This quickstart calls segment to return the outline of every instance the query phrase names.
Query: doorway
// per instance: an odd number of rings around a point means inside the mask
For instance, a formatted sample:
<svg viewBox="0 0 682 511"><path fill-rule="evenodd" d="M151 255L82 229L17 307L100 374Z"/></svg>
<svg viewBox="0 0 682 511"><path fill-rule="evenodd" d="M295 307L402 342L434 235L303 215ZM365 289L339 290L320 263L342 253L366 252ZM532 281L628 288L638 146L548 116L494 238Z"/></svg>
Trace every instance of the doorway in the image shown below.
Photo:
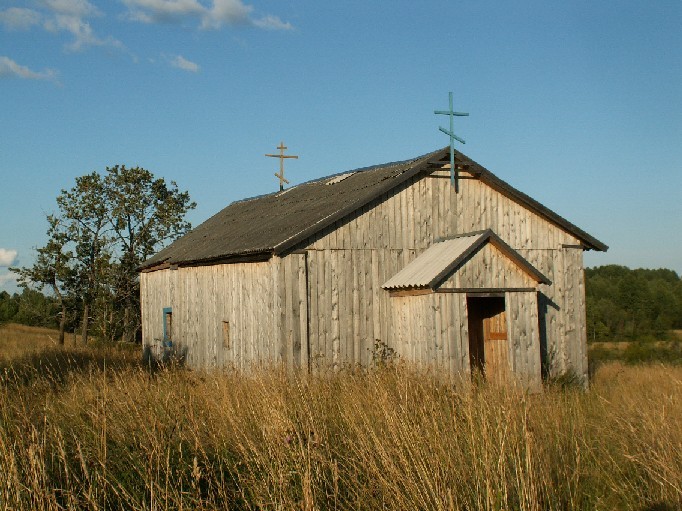
<svg viewBox="0 0 682 511"><path fill-rule="evenodd" d="M508 342L507 325L504 294L500 296L467 296L467 306L469 337L469 358L472 375L481 374L489 381L501 382L507 379L509 371Z"/></svg>

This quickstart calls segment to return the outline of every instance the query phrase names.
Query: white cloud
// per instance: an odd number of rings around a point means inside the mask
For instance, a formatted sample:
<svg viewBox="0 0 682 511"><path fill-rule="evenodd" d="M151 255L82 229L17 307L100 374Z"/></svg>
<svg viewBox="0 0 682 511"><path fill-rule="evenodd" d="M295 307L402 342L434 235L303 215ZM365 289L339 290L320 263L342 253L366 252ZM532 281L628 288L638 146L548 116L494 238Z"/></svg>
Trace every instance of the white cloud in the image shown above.
<svg viewBox="0 0 682 511"><path fill-rule="evenodd" d="M8 284L14 285L16 283L17 279L17 275L14 273L9 272L7 273L0 274L0 288L4 287Z"/></svg>
<svg viewBox="0 0 682 511"><path fill-rule="evenodd" d="M13 7L0 12L0 23L10 30L24 30L28 29L32 26L40 23L41 17L37 11L30 9Z"/></svg>
<svg viewBox="0 0 682 511"><path fill-rule="evenodd" d="M87 46L100 46L123 47L121 42L111 37L101 38L95 34L87 18L103 15L89 0L40 0L36 5L36 9L17 8L13 7L0 12L0 23L11 29L26 29L39 24L46 30L55 33L64 32L69 34L73 37L73 41L65 46L72 51L80 50Z"/></svg>
<svg viewBox="0 0 682 511"><path fill-rule="evenodd" d="M162 22L177 22L188 16L199 16L204 12L205 8L196 0L123 0L123 3L128 7L130 19L147 23Z"/></svg>
<svg viewBox="0 0 682 511"><path fill-rule="evenodd" d="M103 39L96 36L88 22L81 18L76 16L58 14L53 18L45 22L45 28L50 31L54 32L65 31L69 33L74 37L74 41L66 46L67 50L78 51L87 46L108 46L121 48L123 46L121 42L110 37Z"/></svg>
<svg viewBox="0 0 682 511"><path fill-rule="evenodd" d="M271 30L292 30L293 26L288 22L283 22L278 16L269 15L259 19L253 20L253 24L258 27Z"/></svg>
<svg viewBox="0 0 682 511"><path fill-rule="evenodd" d="M24 79L46 80L55 81L56 79L56 72L50 69L40 72L34 71L25 66L19 64L13 60L6 56L0 56L0 78L9 78L16 77ZM0 263L2 260L2 254L5 249L0 249Z"/></svg>
<svg viewBox="0 0 682 511"><path fill-rule="evenodd" d="M195 73L199 71L199 65L193 62L186 59L182 56L178 55L170 61L172 66L186 71L195 72Z"/></svg>
<svg viewBox="0 0 682 511"><path fill-rule="evenodd" d="M44 28L52 32L58 32L63 31L69 33L74 37L74 41L66 46L67 50L78 51L87 46L100 46L123 47L121 42L111 37L101 38L96 35L86 18L102 15L96 7L86 0L44 0L45 6L49 12L48 16L44 23Z"/></svg>
<svg viewBox="0 0 682 511"><path fill-rule="evenodd" d="M270 15L257 19L250 17L254 7L244 4L242 0L210 0L210 4L203 3L198 0L121 0L128 8L127 17L132 20L148 23L176 23L181 24L188 21L199 22L201 28L208 29L218 29L226 25L250 25L262 28L280 30L288 30L293 28L290 23L284 22L278 17Z"/></svg>
<svg viewBox="0 0 682 511"><path fill-rule="evenodd" d="M239 0L213 0L213 8L207 9L202 19L202 28L219 28L223 25L228 25L249 24L249 15L254 7L245 5Z"/></svg>
<svg viewBox="0 0 682 511"><path fill-rule="evenodd" d="M0 267L7 267L12 265L15 261L18 254L16 250L0 248Z"/></svg>
<svg viewBox="0 0 682 511"><path fill-rule="evenodd" d="M100 11L86 0L43 0L46 7L51 11L57 14L76 17L80 18L90 16L101 15Z"/></svg>

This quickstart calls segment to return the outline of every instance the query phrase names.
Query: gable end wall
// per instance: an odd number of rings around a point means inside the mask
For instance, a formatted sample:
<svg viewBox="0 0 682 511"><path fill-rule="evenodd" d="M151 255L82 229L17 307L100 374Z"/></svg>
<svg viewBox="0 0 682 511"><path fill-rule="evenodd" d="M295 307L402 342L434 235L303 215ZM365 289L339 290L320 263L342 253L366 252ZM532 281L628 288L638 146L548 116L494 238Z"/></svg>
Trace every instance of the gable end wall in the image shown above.
<svg viewBox="0 0 682 511"><path fill-rule="evenodd" d="M490 228L504 241L551 280L552 284L539 286L540 335L548 376L571 371L581 377L587 377L587 367L582 250L563 246L578 246L580 240L476 179L460 179L460 192L456 193L450 184L448 171L437 171L429 175L416 176L392 191L378 198L355 213L335 223L299 245L307 251L309 264L314 265L314 272L309 276L311 289L320 291L311 295L311 356L320 360L329 359L368 363L378 344L398 348L393 335L394 321L389 294L380 286L438 239Z"/></svg>

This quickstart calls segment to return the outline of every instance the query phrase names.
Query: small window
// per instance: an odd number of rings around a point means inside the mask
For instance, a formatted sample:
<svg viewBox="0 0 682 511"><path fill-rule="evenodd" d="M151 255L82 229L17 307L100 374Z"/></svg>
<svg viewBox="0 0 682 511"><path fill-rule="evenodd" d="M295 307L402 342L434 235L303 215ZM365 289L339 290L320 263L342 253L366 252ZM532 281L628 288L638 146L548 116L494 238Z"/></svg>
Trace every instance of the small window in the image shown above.
<svg viewBox="0 0 682 511"><path fill-rule="evenodd" d="M163 337L166 342L172 340L172 308L163 308Z"/></svg>
<svg viewBox="0 0 682 511"><path fill-rule="evenodd" d="M222 324L223 346L226 349L230 349L230 323L227 321L223 321Z"/></svg>

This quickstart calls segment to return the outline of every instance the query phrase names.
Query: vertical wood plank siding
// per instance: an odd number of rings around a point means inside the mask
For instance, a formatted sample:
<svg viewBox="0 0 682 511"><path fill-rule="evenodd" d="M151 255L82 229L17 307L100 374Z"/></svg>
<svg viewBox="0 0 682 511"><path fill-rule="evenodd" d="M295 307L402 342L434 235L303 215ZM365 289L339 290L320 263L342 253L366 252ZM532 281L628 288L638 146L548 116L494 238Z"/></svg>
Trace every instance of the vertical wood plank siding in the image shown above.
<svg viewBox="0 0 682 511"><path fill-rule="evenodd" d="M185 354L189 366L206 368L217 367L231 367L246 369L253 365L270 364L279 360L278 345L281 341L275 334L281 331L278 317L274 316L276 297L271 262L259 262L182 268L175 270L165 270L140 274L141 284L143 342L145 347L158 352L160 341L163 335L162 308L171 307L174 316L173 329L173 348L179 354ZM224 349L222 339L222 321L230 322L230 347Z"/></svg>
<svg viewBox="0 0 682 511"><path fill-rule="evenodd" d="M507 292L505 296L509 354L510 365L514 376L523 385L532 387L541 385L540 337L539 332L537 294L533 292Z"/></svg>
<svg viewBox="0 0 682 511"><path fill-rule="evenodd" d="M516 325L514 334L519 336L518 353L511 358L525 377L540 375L540 362L521 353L524 349L537 351L537 344L542 343L549 375L572 371L581 376L587 375L582 259L582 249L562 249L562 245L579 245L575 237L477 180L460 180L460 193L456 194L447 177L447 171L437 171L428 176L417 176L349 217L337 222L300 245L308 251L309 265L317 269L317 288L311 288L310 310L311 320L317 327L311 359L317 361L316 368L339 365L337 343L341 330L354 341L351 356L343 357L343 363L369 363L376 345L384 344L417 363L427 362L448 367L453 373L468 369L468 339L465 296L446 294L392 298L380 286L439 238L490 228L551 280L552 284L539 286L540 295L523 293L522 298L510 297L507 301L522 308L516 315L523 328ZM487 245L442 285L448 287L532 287L536 284L491 245ZM412 322L424 321L426 325L420 335L431 336L427 344L420 344L414 339L393 337L393 332L407 331L406 318L413 318ZM362 284L362 275L368 276L372 285ZM526 302L531 294L535 297L533 303ZM541 329L538 325L540 317L545 323Z"/></svg>
<svg viewBox="0 0 682 511"><path fill-rule="evenodd" d="M146 345L153 345L162 335L161 311L165 307L173 307L176 348L186 350L188 362L195 367L236 367L244 369L253 364L285 362L288 367L310 368L313 372L356 364L371 365L378 347L386 347L419 364L439 366L453 375L469 370L466 294L458 293L391 298L380 286L438 239L489 228L551 280L551 285L540 285L537 293L506 293L510 366L519 377L535 381L542 370L537 348L541 344L548 375L572 371L579 376L587 376L584 287L582 250L562 247L580 244L577 238L475 179L460 180L460 193L455 193L446 171L436 171L429 175L419 175L295 247L307 253L291 253L262 262L182 268L141 274L143 338ZM446 282L445 287L526 288L536 284L491 245L486 245ZM230 321L230 349L222 346L222 321Z"/></svg>

